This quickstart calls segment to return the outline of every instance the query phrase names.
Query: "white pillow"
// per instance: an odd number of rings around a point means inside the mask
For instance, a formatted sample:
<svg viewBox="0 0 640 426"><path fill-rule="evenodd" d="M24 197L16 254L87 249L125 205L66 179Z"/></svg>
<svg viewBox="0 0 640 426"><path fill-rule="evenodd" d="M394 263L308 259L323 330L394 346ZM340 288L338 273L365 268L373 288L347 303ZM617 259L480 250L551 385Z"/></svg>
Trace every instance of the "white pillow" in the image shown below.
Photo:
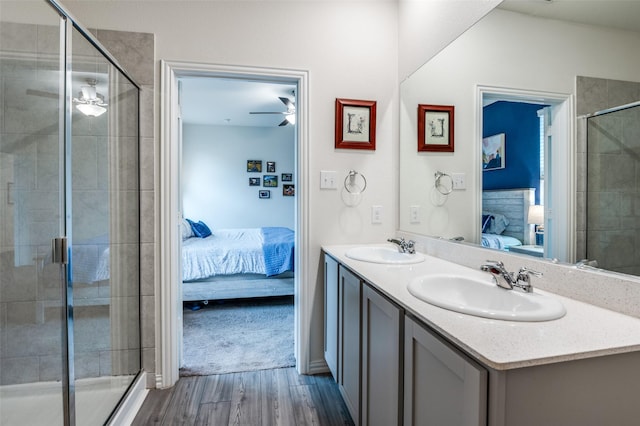
<svg viewBox="0 0 640 426"><path fill-rule="evenodd" d="M195 235L190 224L187 220L183 218L181 222L181 229L182 239L183 241L187 239L195 236Z"/></svg>

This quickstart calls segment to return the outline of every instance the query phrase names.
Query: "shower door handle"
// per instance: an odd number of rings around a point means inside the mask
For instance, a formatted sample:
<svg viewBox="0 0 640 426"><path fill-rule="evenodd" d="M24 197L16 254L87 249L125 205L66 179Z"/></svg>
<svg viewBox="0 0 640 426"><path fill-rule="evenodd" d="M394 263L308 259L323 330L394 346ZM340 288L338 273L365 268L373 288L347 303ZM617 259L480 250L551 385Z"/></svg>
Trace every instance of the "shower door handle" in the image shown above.
<svg viewBox="0 0 640 426"><path fill-rule="evenodd" d="M53 263L66 264L68 263L67 241L67 237L57 237L52 240L52 259Z"/></svg>

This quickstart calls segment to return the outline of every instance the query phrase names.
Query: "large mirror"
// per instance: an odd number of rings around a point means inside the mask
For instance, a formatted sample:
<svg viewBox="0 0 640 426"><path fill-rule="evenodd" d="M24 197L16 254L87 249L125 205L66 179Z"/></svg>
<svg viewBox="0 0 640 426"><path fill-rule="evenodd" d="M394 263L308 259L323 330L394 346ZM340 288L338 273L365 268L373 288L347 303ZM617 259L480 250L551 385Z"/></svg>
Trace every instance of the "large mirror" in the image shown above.
<svg viewBox="0 0 640 426"><path fill-rule="evenodd" d="M598 266L620 272L640 275L640 111L629 107L640 100L640 1L512 1L506 0L401 83L400 140L400 230L430 236L461 239L493 248L483 238L483 224L490 226L492 236L514 237L519 242L497 242L495 248L573 263L586 258L598 261ZM417 152L418 105L455 106L454 152ZM525 137L523 128L533 129ZM537 211L543 219L535 219ZM528 144L528 150L519 149Z"/></svg>

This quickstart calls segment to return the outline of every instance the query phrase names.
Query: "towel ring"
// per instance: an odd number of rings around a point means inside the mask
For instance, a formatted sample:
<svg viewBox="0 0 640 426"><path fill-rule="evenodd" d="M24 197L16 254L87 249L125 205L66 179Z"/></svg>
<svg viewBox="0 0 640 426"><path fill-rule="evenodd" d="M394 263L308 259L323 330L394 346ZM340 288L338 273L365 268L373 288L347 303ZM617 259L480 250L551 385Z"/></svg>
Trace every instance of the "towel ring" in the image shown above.
<svg viewBox="0 0 640 426"><path fill-rule="evenodd" d="M348 174L345 179L344 184L346 191L352 194L359 194L365 191L367 185L367 181L364 175L354 170L350 170ZM362 188L359 187L355 182L358 175L362 178L363 182ZM352 191L349 187L355 187L360 191Z"/></svg>
<svg viewBox="0 0 640 426"><path fill-rule="evenodd" d="M444 195L448 195L452 192L453 188L453 182L452 178L448 174L438 171L435 174L435 187L440 193ZM448 188L446 184L445 185L446 180L442 183L442 177L448 178L449 182Z"/></svg>

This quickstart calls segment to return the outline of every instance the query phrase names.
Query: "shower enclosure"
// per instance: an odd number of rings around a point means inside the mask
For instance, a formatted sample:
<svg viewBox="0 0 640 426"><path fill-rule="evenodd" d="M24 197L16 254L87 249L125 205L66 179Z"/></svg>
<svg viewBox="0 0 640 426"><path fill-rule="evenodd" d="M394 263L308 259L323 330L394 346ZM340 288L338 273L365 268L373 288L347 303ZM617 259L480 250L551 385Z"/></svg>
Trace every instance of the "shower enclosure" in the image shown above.
<svg viewBox="0 0 640 426"><path fill-rule="evenodd" d="M139 269L139 190L138 131L139 87L131 81L109 54L53 0L37 2L2 2L0 12L0 425L96 425L108 423L141 371Z"/></svg>
<svg viewBox="0 0 640 426"><path fill-rule="evenodd" d="M633 103L591 114L587 118L587 150L586 255L587 259L596 259L600 268L640 276L640 102ZM640 84L629 83L631 87L640 87Z"/></svg>

